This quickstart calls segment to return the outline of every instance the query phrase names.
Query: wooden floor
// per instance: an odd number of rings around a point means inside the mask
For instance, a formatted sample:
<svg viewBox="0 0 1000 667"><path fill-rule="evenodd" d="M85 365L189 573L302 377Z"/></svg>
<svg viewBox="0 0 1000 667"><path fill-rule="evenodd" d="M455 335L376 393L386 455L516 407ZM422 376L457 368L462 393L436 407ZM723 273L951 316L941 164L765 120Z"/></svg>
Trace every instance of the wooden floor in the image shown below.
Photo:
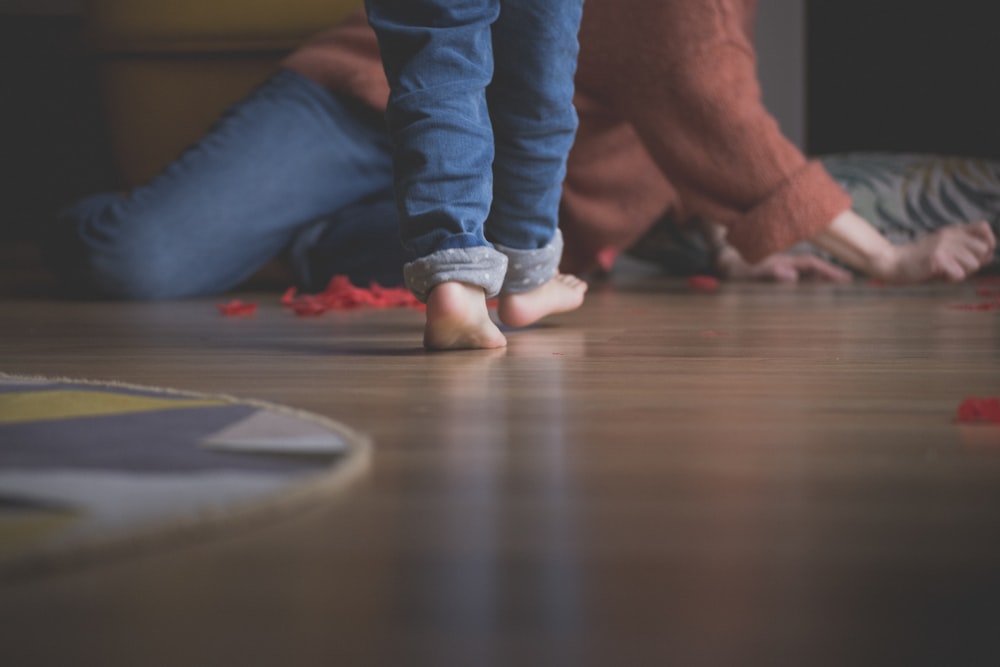
<svg viewBox="0 0 1000 667"><path fill-rule="evenodd" d="M422 314L411 310L354 312L299 319L282 310L275 294L254 295L262 310L252 319L223 319L210 300L154 304L59 303L32 297L0 300L0 369L10 372L115 380L264 399L337 418L373 437L373 455L367 471L341 494L280 523L227 532L185 548L0 587L0 665L446 665L1000 665L1000 427L956 425L952 417L965 395L1000 395L1000 311L962 311L951 306L981 301L972 285L911 288L731 285L711 294L689 292L681 282L639 276L595 286L583 309L535 329L510 333L507 351L427 354L418 349Z"/></svg>

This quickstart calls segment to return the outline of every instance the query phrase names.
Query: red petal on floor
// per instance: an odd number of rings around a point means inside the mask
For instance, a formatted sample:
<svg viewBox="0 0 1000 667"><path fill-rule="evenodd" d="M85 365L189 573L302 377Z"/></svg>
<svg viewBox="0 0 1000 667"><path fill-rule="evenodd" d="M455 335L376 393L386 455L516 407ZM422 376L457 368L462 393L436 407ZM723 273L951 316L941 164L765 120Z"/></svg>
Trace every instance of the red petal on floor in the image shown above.
<svg viewBox="0 0 1000 667"><path fill-rule="evenodd" d="M296 315L305 316L316 316L322 314L331 309L326 304L318 300L305 297L299 299L290 306Z"/></svg>
<svg viewBox="0 0 1000 667"><path fill-rule="evenodd" d="M966 397L958 407L956 420L960 422L983 423L995 423L1000 424L1000 398L996 397Z"/></svg>
<svg viewBox="0 0 1000 667"><path fill-rule="evenodd" d="M1000 301L994 302L984 302L972 304L955 304L948 307L953 310L976 311L985 311L1000 310Z"/></svg>
<svg viewBox="0 0 1000 667"><path fill-rule="evenodd" d="M294 287L287 290L282 298L282 303L291 308L297 315L318 315L329 310L346 310L366 307L381 308L408 307L424 308L406 288L399 287L387 288L373 281L367 288L354 286L346 275L338 275L332 277L324 290L320 293L308 295L297 295Z"/></svg>
<svg viewBox="0 0 1000 667"><path fill-rule="evenodd" d="M257 310L257 304L249 302L244 302L237 299L224 304L217 304L217 308L223 315L233 317L242 317L254 315Z"/></svg>
<svg viewBox="0 0 1000 667"><path fill-rule="evenodd" d="M713 276L707 275L695 275L689 277L687 281L688 287L693 290L700 291L713 291L718 289L721 283L719 279Z"/></svg>

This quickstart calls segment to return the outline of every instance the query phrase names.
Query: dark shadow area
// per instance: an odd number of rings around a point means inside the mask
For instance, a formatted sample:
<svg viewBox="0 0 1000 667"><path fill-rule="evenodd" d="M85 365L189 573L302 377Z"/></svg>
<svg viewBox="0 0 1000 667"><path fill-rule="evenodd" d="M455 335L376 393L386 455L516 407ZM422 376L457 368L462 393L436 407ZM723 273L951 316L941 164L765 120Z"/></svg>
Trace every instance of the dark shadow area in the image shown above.
<svg viewBox="0 0 1000 667"><path fill-rule="evenodd" d="M1000 109L996 49L996 25L992 3L967 0L943 3L925 3L896 0L807 0L807 148L812 155L851 151L897 151L1000 158Z"/></svg>
<svg viewBox="0 0 1000 667"><path fill-rule="evenodd" d="M97 62L85 43L83 18L78 16L21 16L0 14L0 115L0 170L4 175L3 213L0 217L0 244L35 240L56 210L84 194L115 187L116 180L101 103Z"/></svg>

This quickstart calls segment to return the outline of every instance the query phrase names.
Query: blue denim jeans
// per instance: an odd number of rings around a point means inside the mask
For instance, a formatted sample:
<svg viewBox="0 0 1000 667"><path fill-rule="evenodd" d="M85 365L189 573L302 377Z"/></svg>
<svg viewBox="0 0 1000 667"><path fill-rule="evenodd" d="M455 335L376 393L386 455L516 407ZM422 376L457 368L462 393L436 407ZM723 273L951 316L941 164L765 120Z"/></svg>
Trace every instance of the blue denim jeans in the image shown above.
<svg viewBox="0 0 1000 667"><path fill-rule="evenodd" d="M237 285L277 255L287 251L300 288L321 289L332 274L347 274L359 285L375 279L384 284L402 284L402 265L411 257L403 253L398 232L398 215L392 197L391 149L380 113L337 95L295 73L281 70L244 100L231 108L208 133L151 181L128 192L92 195L62 212L47 249L50 265L65 283L90 296L145 299L172 298L218 293Z"/></svg>
<svg viewBox="0 0 1000 667"><path fill-rule="evenodd" d="M583 0L367 0L368 18L378 36L383 62L392 91L386 116L393 145L396 194L401 214L401 234L405 247L430 262L420 276L407 275L407 283L418 295L443 277L433 275L435 259L441 259L450 280L456 276L496 294L506 270L504 249L528 251L546 249L556 237L559 203L568 155L578 122L572 101ZM463 277L456 267L468 261L478 267Z"/></svg>

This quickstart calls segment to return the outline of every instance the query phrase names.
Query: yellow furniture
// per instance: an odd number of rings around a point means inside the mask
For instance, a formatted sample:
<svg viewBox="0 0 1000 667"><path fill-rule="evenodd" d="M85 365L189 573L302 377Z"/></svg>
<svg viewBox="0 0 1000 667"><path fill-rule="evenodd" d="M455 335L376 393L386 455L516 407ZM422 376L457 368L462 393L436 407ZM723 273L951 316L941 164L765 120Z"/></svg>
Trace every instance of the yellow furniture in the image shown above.
<svg viewBox="0 0 1000 667"><path fill-rule="evenodd" d="M89 39L100 56L103 94L113 149L122 179L129 186L148 180L208 129L229 104L241 98L272 72L282 57L313 34L333 25L361 4L359 0L90 0L87 13Z"/></svg>

